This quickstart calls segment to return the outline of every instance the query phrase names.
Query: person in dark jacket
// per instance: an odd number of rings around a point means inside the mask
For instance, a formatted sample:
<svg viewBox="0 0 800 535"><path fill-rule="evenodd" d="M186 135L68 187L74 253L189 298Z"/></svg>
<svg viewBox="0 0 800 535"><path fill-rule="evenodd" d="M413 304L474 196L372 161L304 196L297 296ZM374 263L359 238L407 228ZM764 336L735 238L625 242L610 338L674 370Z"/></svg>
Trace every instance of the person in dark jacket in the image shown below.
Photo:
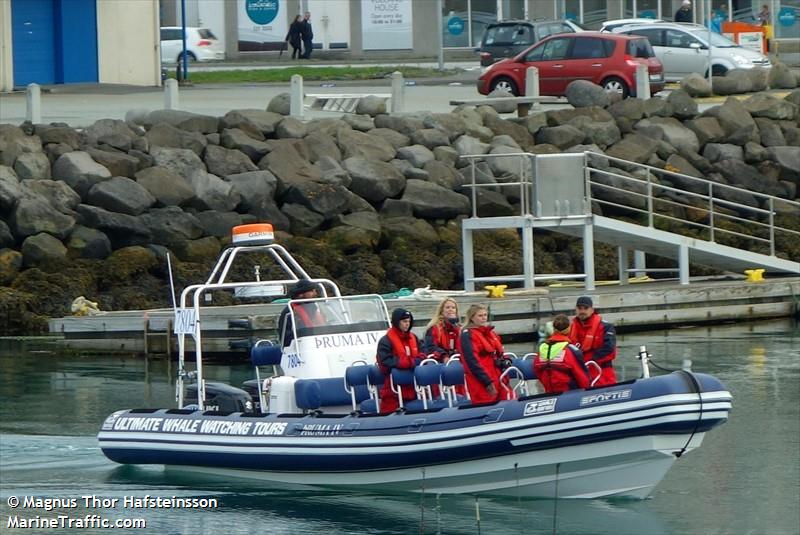
<svg viewBox="0 0 800 535"><path fill-rule="evenodd" d="M380 393L380 409L381 413L393 412L399 408L399 401L396 393L392 391L390 377L393 368L412 370L424 357L420 350L421 345L417 337L411 330L413 326L413 315L407 310L400 308L393 310L391 317L391 326L378 343L376 359L380 369L386 378ZM417 399L413 385L401 385L402 397L404 401Z"/></svg>
<svg viewBox="0 0 800 535"><path fill-rule="evenodd" d="M298 319L297 328L305 328L323 325L325 322L324 318L315 303L291 303L293 314L288 313L290 309L288 304L281 313L278 323L278 333L281 338L283 347L289 346L294 338L294 327L293 316ZM318 286L310 281L305 279L301 279L294 285L289 293L289 297L293 300L306 299L313 299L318 297Z"/></svg>
<svg viewBox="0 0 800 535"><path fill-rule="evenodd" d="M301 24L301 35L303 46L303 53L301 56L302 59L309 59L313 48L313 31L310 19L310 12L305 12L303 20Z"/></svg>
<svg viewBox="0 0 800 535"><path fill-rule="evenodd" d="M534 367L536 376L543 386L546 393L558 393L577 388L587 388L590 384L588 371L584 363L582 352L576 346L571 344L569 339L570 321L566 315L560 314L553 319L554 333L544 342L540 345L538 354L534 357Z"/></svg>
<svg viewBox="0 0 800 535"><path fill-rule="evenodd" d="M426 331L424 341L424 352L444 364L456 351L457 343L461 328L459 321L459 312L457 303L453 298L447 297L439 303Z"/></svg>
<svg viewBox="0 0 800 535"><path fill-rule="evenodd" d="M474 304L468 310L466 316L467 324L462 328L459 338L458 348L463 362L468 392L473 403L490 403L504 398L501 391L500 378L504 352L502 343L493 326L488 324L488 308L482 304Z"/></svg>
<svg viewBox="0 0 800 535"><path fill-rule="evenodd" d="M297 15L291 24L285 39L285 41L291 45L292 49L292 59L301 58L302 56L301 42L302 38L302 15Z"/></svg>
<svg viewBox="0 0 800 535"><path fill-rule="evenodd" d="M676 11L674 18L674 22L686 22L690 23L693 22L693 14L690 0L683 0L681 7Z"/></svg>
<svg viewBox="0 0 800 535"><path fill-rule="evenodd" d="M588 296L580 296L576 303L576 316L572 321L569 338L583 353L584 362L595 361L601 368L600 378L594 386L602 386L611 385L617 383L613 363L617 353L616 346L616 336L614 326L610 323L603 321L601 316L595 312L592 299ZM597 377L596 369L590 369L590 376Z"/></svg>

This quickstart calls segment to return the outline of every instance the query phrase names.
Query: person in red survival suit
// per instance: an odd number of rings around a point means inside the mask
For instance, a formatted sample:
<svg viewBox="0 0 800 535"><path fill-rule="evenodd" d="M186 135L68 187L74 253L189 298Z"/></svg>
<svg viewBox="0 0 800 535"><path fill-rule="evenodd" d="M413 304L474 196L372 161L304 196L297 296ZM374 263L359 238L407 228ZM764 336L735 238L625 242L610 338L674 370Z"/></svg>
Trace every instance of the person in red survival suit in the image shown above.
<svg viewBox="0 0 800 535"><path fill-rule="evenodd" d="M615 384L617 381L615 372L613 368L613 361L616 356L616 336L614 326L610 323L603 321L601 316L594 311L592 298L588 296L580 296L576 303L576 316L572 321L569 336L570 340L583 352L584 362L595 361L601 368L600 378L594 386L603 386ZM590 372L591 377L597 377L597 371L591 367Z"/></svg>
<svg viewBox="0 0 800 535"><path fill-rule="evenodd" d="M466 316L467 324L462 328L457 347L462 356L464 366L468 392L474 404L494 402L501 399L500 375L502 370L504 350L502 343L493 326L488 324L488 308L482 304L474 304L468 310Z"/></svg>
<svg viewBox="0 0 800 535"><path fill-rule="evenodd" d="M540 345L538 354L534 356L534 368L537 377L542 384L546 393L558 393L577 388L587 388L590 384L588 371L583 361L582 352L576 346L571 344L569 339L570 321L566 315L560 314L553 319L554 333L544 342Z"/></svg>
<svg viewBox="0 0 800 535"><path fill-rule="evenodd" d="M281 335L282 343L283 347L289 346L294 338L293 317L297 320L296 328L305 328L324 325L326 321L315 303L291 303L291 306L293 314L289 314L289 307L287 306L281 313L278 323L278 331ZM301 279L294 285L289 293L289 297L293 300L308 299L313 299L318 297L318 286L310 281L305 279Z"/></svg>
<svg viewBox="0 0 800 535"><path fill-rule="evenodd" d="M444 364L456 351L457 341L460 333L459 314L457 302L452 298L447 297L439 303L426 331L424 341L424 352Z"/></svg>
<svg viewBox="0 0 800 535"><path fill-rule="evenodd" d="M425 357L420 351L420 343L416 335L410 330L413 326L413 317L410 312L401 308L393 310L391 317L391 326L383 337L379 340L376 357L379 368L386 378L380 393L380 409L382 413L393 412L399 408L398 396L392 391L390 377L392 368L405 369L412 369ZM412 385L400 385L403 401L416 399L416 393Z"/></svg>

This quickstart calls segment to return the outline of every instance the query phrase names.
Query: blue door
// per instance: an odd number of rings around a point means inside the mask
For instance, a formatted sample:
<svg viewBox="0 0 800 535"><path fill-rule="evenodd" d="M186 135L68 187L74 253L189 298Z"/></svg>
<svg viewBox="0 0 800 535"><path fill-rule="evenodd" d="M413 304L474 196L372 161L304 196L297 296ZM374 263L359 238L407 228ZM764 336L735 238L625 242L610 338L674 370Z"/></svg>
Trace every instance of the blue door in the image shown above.
<svg viewBox="0 0 800 535"><path fill-rule="evenodd" d="M56 83L98 82L96 0L56 0L55 24L57 29L56 34Z"/></svg>
<svg viewBox="0 0 800 535"><path fill-rule="evenodd" d="M40 84L53 84L56 80L55 47L54 0L12 0L12 28L13 68L14 82L16 86L24 86L33 82Z"/></svg>

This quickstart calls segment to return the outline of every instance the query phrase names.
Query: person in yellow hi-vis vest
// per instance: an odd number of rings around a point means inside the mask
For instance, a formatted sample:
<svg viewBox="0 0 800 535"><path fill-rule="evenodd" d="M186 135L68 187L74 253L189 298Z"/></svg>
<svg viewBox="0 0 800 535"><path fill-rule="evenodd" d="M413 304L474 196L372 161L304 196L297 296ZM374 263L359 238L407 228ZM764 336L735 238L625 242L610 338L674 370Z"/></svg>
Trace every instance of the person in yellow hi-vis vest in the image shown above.
<svg viewBox="0 0 800 535"><path fill-rule="evenodd" d="M571 344L569 339L570 321L566 315L560 314L553 319L554 334L539 346L539 352L534 358L534 369L537 377L542 384L546 393L558 393L577 388L587 388L590 384L588 371L584 363L582 352L576 346Z"/></svg>

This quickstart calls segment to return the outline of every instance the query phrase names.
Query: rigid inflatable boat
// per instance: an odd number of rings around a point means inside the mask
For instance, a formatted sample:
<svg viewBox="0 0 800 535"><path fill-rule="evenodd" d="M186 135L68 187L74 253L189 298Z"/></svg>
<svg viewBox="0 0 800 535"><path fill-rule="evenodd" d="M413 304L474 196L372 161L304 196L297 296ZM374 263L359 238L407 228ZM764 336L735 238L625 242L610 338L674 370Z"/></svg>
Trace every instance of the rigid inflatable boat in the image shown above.
<svg viewBox="0 0 800 535"><path fill-rule="evenodd" d="M398 393L400 384L413 384L420 397L390 414L380 414L378 391L384 379L374 364L377 342L389 326L387 308L378 295L342 296L333 281L311 278L284 248L275 243L270 225L251 225L235 228L232 245L223 251L208 281L184 289L174 315L179 354L176 400L178 408L131 409L114 412L103 423L97 439L106 457L122 464L154 464L264 480L273 485L339 487L435 493L464 493L558 498L647 497L679 456L700 446L706 432L726 421L733 401L729 392L714 376L682 370L650 378L646 348L641 350L642 378L606 387L574 390L558 395L536 394L531 360L515 358L507 373L506 400L478 406L462 395L463 369L456 358L445 364L425 361L413 371L394 373L388 380ZM287 312L294 321L283 323L277 341L258 342L250 353L257 378L240 388L203 379L201 314L204 293L226 291L266 296L267 300L288 294L290 287L302 278L318 285L321 298L288 301ZM259 262L270 256L286 275L285 279L234 282L227 280L233 261L245 253L258 253ZM297 317L310 307L324 322L308 328ZM194 352L194 369L189 369L188 353ZM273 371L261 377L265 367Z"/></svg>

